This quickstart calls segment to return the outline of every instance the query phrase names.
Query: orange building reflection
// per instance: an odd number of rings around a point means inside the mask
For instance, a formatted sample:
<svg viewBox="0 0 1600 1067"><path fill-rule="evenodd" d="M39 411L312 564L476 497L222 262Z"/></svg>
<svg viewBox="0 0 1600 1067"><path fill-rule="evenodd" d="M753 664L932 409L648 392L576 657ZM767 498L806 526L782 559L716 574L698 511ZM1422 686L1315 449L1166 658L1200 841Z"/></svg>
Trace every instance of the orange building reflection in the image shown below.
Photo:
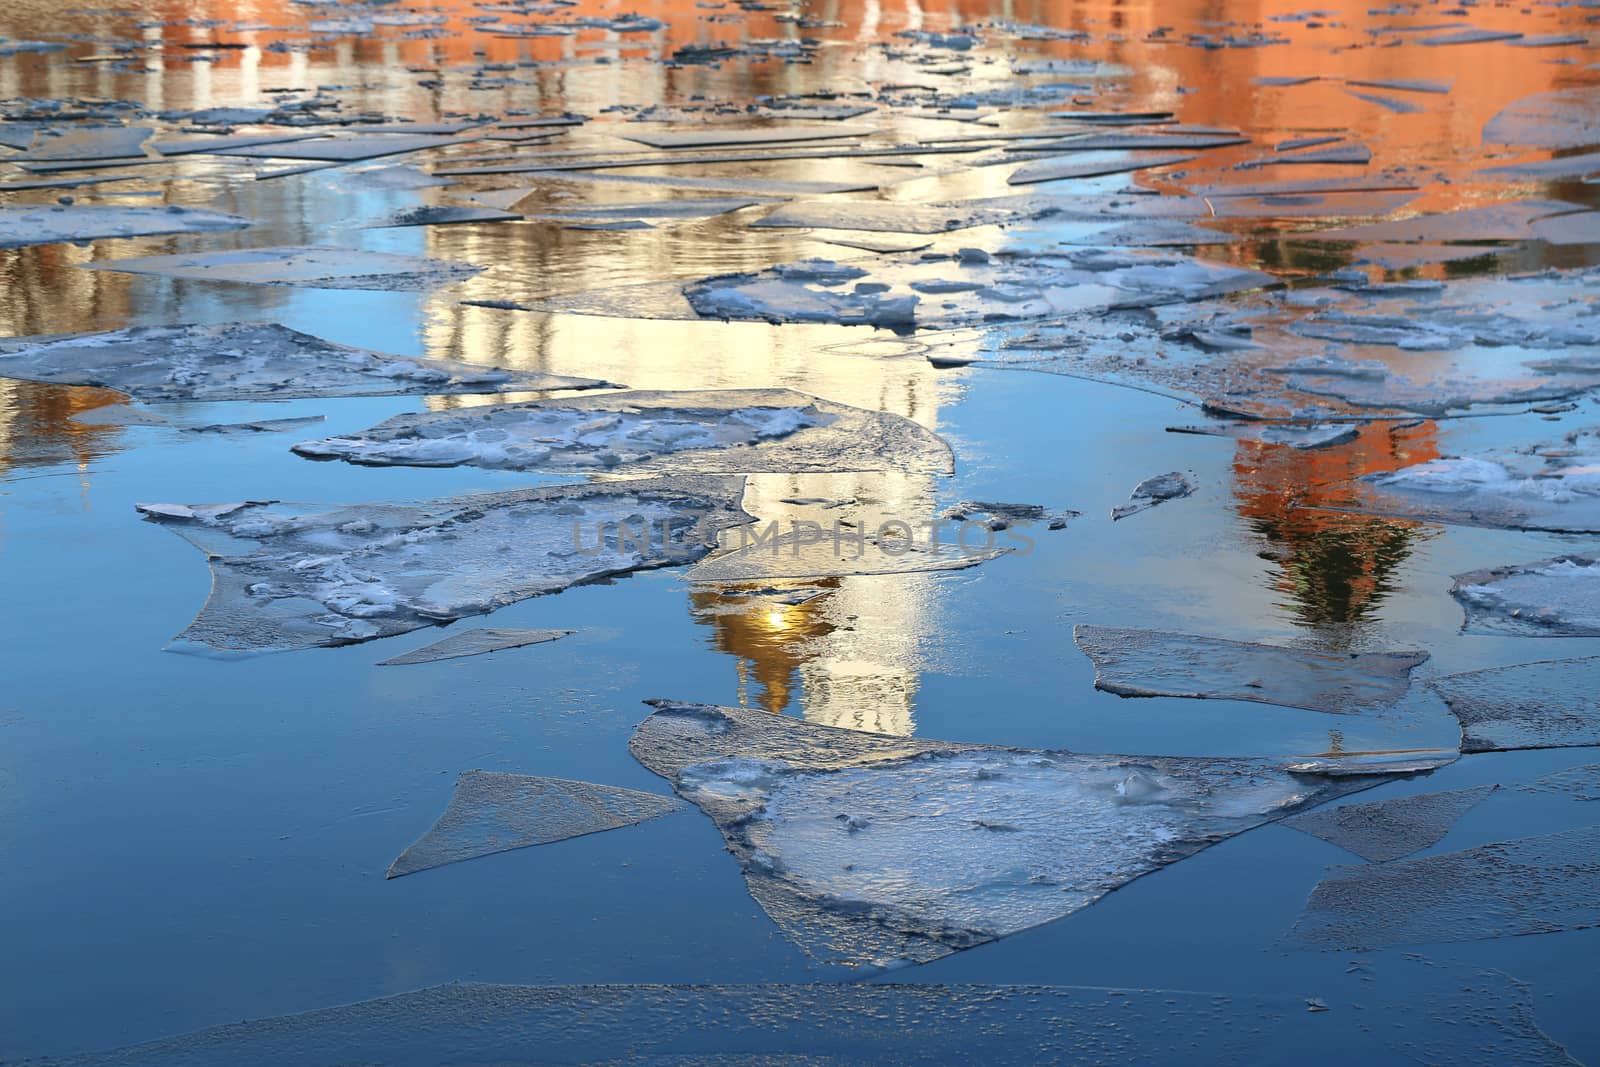
<svg viewBox="0 0 1600 1067"><path fill-rule="evenodd" d="M1285 598L1286 605L1303 624L1326 629L1335 642L1340 629L1354 627L1372 615L1392 587L1392 581L1417 539L1429 536L1430 527L1416 522L1355 514L1334 509L1350 502L1348 486L1352 479L1438 458L1437 425L1430 421L1401 429L1383 422L1365 425L1356 441L1329 449L1301 450L1289 446L1241 442L1234 463L1235 507L1253 532L1266 542L1263 555L1272 562L1274 588Z"/></svg>

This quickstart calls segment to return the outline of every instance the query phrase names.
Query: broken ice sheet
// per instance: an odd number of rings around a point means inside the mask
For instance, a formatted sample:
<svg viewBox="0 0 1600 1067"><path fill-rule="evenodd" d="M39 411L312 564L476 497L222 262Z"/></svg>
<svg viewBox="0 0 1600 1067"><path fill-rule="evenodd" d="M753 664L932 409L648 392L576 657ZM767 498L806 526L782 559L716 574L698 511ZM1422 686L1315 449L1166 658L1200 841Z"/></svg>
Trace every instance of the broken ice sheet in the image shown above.
<svg viewBox="0 0 1600 1067"><path fill-rule="evenodd" d="M1347 228L1321 231L1302 235L1303 239L1323 241L1395 242L1440 241L1524 240L1534 239L1533 225L1539 220L1584 211L1582 205L1553 200L1529 200L1508 202L1401 220L1394 220Z"/></svg>
<svg viewBox="0 0 1600 1067"><path fill-rule="evenodd" d="M1242 831L1375 783L1371 777L1337 779L1293 774L1265 760L1098 756L903 738L833 728L744 709L656 701L656 711L636 728L629 751L714 820L743 870L751 895L787 935L814 957L857 966L884 967L939 958L1074 913L1121 885Z"/></svg>
<svg viewBox="0 0 1600 1067"><path fill-rule="evenodd" d="M143 154L142 147L156 131L149 127L111 126L79 126L60 129L44 129L36 133L27 151L8 160L18 162L86 161L137 157Z"/></svg>
<svg viewBox="0 0 1600 1067"><path fill-rule="evenodd" d="M1243 162L1239 166L1246 169L1289 164L1318 165L1364 165L1371 162L1372 156L1371 150L1365 145L1356 143L1344 143L1323 147L1318 147L1286 152L1278 152Z"/></svg>
<svg viewBox="0 0 1600 1067"><path fill-rule="evenodd" d="M63 385L91 385L115 389L143 402L250 400L402 395L434 395L593 388L608 385L602 381L459 362L398 356L345 346L268 322L141 327L95 333L0 339L0 376Z"/></svg>
<svg viewBox="0 0 1600 1067"><path fill-rule="evenodd" d="M878 132L874 126L836 124L808 126L789 126L781 125L759 128L739 129L711 124L701 124L696 130L672 132L630 131L616 134L624 139L663 149L769 144L857 138Z"/></svg>
<svg viewBox="0 0 1600 1067"><path fill-rule="evenodd" d="M1392 707L1407 694L1410 670L1429 658L1426 652L1329 653L1186 634L1076 624L1073 639L1096 666L1095 688L1126 697L1177 697L1250 701L1338 714L1356 714Z"/></svg>
<svg viewBox="0 0 1600 1067"><path fill-rule="evenodd" d="M200 434L213 434L227 436L266 433L280 433L292 430L302 430L326 421L326 415L290 417L276 419L265 419L234 423L219 423L179 427L180 432Z"/></svg>
<svg viewBox="0 0 1600 1067"><path fill-rule="evenodd" d="M1073 156L1046 158L1027 163L1011 173L1007 179L1009 185L1024 185L1073 178L1095 177L1177 165L1199 158L1191 154L1148 152L1127 154L1117 158L1099 161L1086 161Z"/></svg>
<svg viewBox="0 0 1600 1067"><path fill-rule="evenodd" d="M1365 476L1359 481L1365 491L1357 501L1360 510L1436 522L1572 533L1600 533L1600 443L1594 430L1570 434L1564 441L1519 451L1442 458Z"/></svg>
<svg viewBox="0 0 1600 1067"><path fill-rule="evenodd" d="M377 223L369 224L368 228L399 228L416 226L449 225L522 220L523 216L519 214L490 208L455 205L428 205L402 210Z"/></svg>
<svg viewBox="0 0 1600 1067"><path fill-rule="evenodd" d="M1409 795L1368 802L1329 807L1293 816L1283 821L1284 825L1322 839L1372 862L1385 862L1405 857L1435 844L1446 836L1459 817L1489 796L1498 786L1485 785L1457 790Z"/></svg>
<svg viewBox="0 0 1600 1067"><path fill-rule="evenodd" d="M545 629L531 630L483 627L467 630L398 656L380 661L377 666L412 665L473 656L556 641L577 631Z"/></svg>
<svg viewBox="0 0 1600 1067"><path fill-rule="evenodd" d="M824 473L871 470L948 474L954 468L950 448L931 431L901 416L855 408L784 389L758 390L644 391L396 416L368 430L295 445L295 452L314 459L341 459L363 465L470 466L555 473L629 472L634 473Z"/></svg>
<svg viewBox="0 0 1600 1067"><path fill-rule="evenodd" d="M1301 450L1312 450L1350 443L1360 436L1360 424L1349 422L1279 422L1258 420L1242 422L1167 427L1167 432L1227 437L1240 440L1272 445L1282 445Z"/></svg>
<svg viewBox="0 0 1600 1067"><path fill-rule="evenodd" d="M60 242L76 242L98 239L237 230L254 224L250 219L214 211L173 205L165 207L128 207L97 205L0 205L0 248L14 248Z"/></svg>
<svg viewBox="0 0 1600 1067"><path fill-rule="evenodd" d="M1530 146L1556 149L1582 147L1600 144L1600 86L1587 86L1530 96L1517 101L1500 111L1485 124L1482 134L1484 144Z"/></svg>
<svg viewBox="0 0 1600 1067"><path fill-rule="evenodd" d="M494 610L521 600L646 569L683 565L709 552L720 530L750 520L739 507L745 480L737 477L683 477L558 486L451 498L414 504L300 505L266 502L203 505L143 504L137 508L149 520L168 527L206 553L214 581L206 606L176 640L185 651L192 643L226 651L276 651L349 644L398 634Z"/></svg>
<svg viewBox="0 0 1600 1067"><path fill-rule="evenodd" d="M1429 682L1462 725L1462 752L1477 752L1600 745L1600 657L1581 658L1518 664L1442 676Z"/></svg>
<svg viewBox="0 0 1600 1067"><path fill-rule="evenodd" d="M393 1067L526 1063L533 1048L542 1063L670 1064L863 1067L936 1062L1119 1064L1141 1062L1235 1063L1305 1061L1309 1048L1330 1062L1502 1063L1528 1067L1573 1067L1574 1061L1535 1024L1532 991L1496 970L1442 969L1443 988L1413 978L1431 964L1400 959L1407 997L1376 997L1360 1009L1368 1022L1331 1034L1301 995L1245 996L1218 992L1043 986L826 983L754 985L504 985L454 983L280 1017L237 1022L115 1050L59 1059L59 1067L210 1067L215 1064L290 1064L309 1067L380 1063Z"/></svg>
<svg viewBox="0 0 1600 1067"><path fill-rule="evenodd" d="M391 865L385 877L391 879L456 862L637 824L681 810L681 803L672 798L624 788L547 777L469 770L459 777L449 807L425 835L406 849Z"/></svg>
<svg viewBox="0 0 1600 1067"><path fill-rule="evenodd" d="M1188 301L1277 283L1271 276L1172 253L1074 248L1048 252L1003 251L992 255L978 250L951 255L889 255L857 265L818 259L786 264L758 273L717 276L690 283L682 291L696 313L705 318L773 322L819 322L868 325L908 330L916 326L943 329L1009 319L1016 320Z"/></svg>
<svg viewBox="0 0 1600 1067"><path fill-rule="evenodd" d="M1143 511L1169 500L1187 497L1195 491L1196 486L1192 478L1182 472L1170 472L1145 479L1136 485L1130 494L1130 503L1113 507L1112 520L1118 520Z"/></svg>
<svg viewBox="0 0 1600 1067"><path fill-rule="evenodd" d="M1071 509L1048 509L1044 505L986 501L963 501L946 509L943 516L948 520L958 522L978 521L995 530L1003 530L1015 525L1026 525L1043 522L1049 530L1064 529L1071 519L1079 517L1082 513Z"/></svg>
<svg viewBox="0 0 1600 1067"><path fill-rule="evenodd" d="M1553 834L1500 841L1474 848L1387 863L1333 868L1316 888L1287 940L1324 949L1379 948L1387 945L1467 941L1581 929L1600 925L1600 825Z"/></svg>
<svg viewBox="0 0 1600 1067"><path fill-rule="evenodd" d="M286 246L215 252L207 252L114 259L78 265L84 269L158 275L167 277L264 285L336 289L367 289L387 291L419 291L462 282L485 269L471 264L343 248L304 246Z"/></svg>
<svg viewBox="0 0 1600 1067"><path fill-rule="evenodd" d="M1467 612L1463 632L1545 637L1581 637L1600 636L1600 561L1581 556L1563 556L1524 565L1497 567L1454 576L1451 593Z"/></svg>
<svg viewBox="0 0 1600 1067"><path fill-rule="evenodd" d="M217 155L253 158L275 158L330 162L354 162L465 143L473 138L410 134L360 134L343 137L288 141L213 149Z"/></svg>

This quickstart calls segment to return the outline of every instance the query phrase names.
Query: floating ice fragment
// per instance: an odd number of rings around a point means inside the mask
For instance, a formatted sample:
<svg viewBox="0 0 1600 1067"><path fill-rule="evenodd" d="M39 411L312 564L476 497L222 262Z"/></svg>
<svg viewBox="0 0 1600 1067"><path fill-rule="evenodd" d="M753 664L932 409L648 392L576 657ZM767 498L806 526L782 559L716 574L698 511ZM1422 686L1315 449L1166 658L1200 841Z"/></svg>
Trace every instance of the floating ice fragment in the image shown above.
<svg viewBox="0 0 1600 1067"><path fill-rule="evenodd" d="M855 125L835 124L818 126L779 126L745 129L738 129L702 124L697 130L678 132L648 132L630 131L618 134L625 139L664 149L799 142L863 137L877 132L876 127Z"/></svg>
<svg viewBox="0 0 1600 1067"><path fill-rule="evenodd" d="M645 176L568 170L550 177L566 182L620 183L644 185L660 188L718 192L735 195L761 197L816 196L846 192L862 192L875 190L881 184L876 181L829 181L707 176Z"/></svg>
<svg viewBox="0 0 1600 1067"><path fill-rule="evenodd" d="M1113 521L1118 520L1146 510L1168 500L1177 499L1189 496L1195 491L1196 485L1190 477L1182 472L1170 472L1165 474L1150 477L1138 483L1130 494L1131 503L1114 507L1112 511Z"/></svg>
<svg viewBox="0 0 1600 1067"><path fill-rule="evenodd" d="M701 317L776 322L821 322L877 325L905 331L917 326L942 329L989 322L1063 316L1071 313L1178 303L1276 283L1272 276L1175 254L1095 248L1041 252L1005 251L981 260L956 256L890 256L849 268L820 259L758 273L717 276L688 284L682 292ZM924 297L917 289L931 282L942 289L938 296Z"/></svg>
<svg viewBox="0 0 1600 1067"><path fill-rule="evenodd" d="M1346 85L1385 89L1389 90L1436 94L1446 94L1450 92L1453 82L1418 79L1346 79Z"/></svg>
<svg viewBox="0 0 1600 1067"><path fill-rule="evenodd" d="M434 1067L442 1063L522 1064L534 1048L541 1063L750 1065L817 1064L857 1067L923 1062L1072 1063L1306 1061L1308 1051L1329 1053L1329 1062L1513 1063L1527 1067L1573 1067L1574 1062L1534 1021L1532 992L1498 971L1445 971L1446 990L1375 999L1361 1008L1367 1024L1330 1033L1302 996L1244 996L1214 992L1076 987L912 984L654 985L527 986L456 983L276 1018L234 1023L108 1052L61 1058L61 1067L207 1067L220 1063L334 1067L379 1062L394 1067Z"/></svg>
<svg viewBox="0 0 1600 1067"><path fill-rule="evenodd" d="M409 665L468 657L558 640L577 631L548 629L532 630L483 627L467 630L393 658L380 661L377 665Z"/></svg>
<svg viewBox="0 0 1600 1067"><path fill-rule="evenodd" d="M214 150L217 155L257 158L277 158L332 162L352 162L378 158L465 143L472 139L452 136L384 133L364 134L350 136L265 144L245 145Z"/></svg>
<svg viewBox="0 0 1600 1067"><path fill-rule="evenodd" d="M1017 524L1025 525L1042 522L1051 530L1065 528L1070 519L1079 517L1081 513L1071 509L1051 510L1042 505L981 501L964 501L947 509L943 514L946 519L957 522L982 521L993 530L1003 530Z"/></svg>
<svg viewBox="0 0 1600 1067"><path fill-rule="evenodd" d="M276 433L302 429L325 422L326 415L309 416L256 420L237 423L222 423L180 427L181 432L226 435L251 435L259 433ZM5 365L0 361L0 368Z"/></svg>
<svg viewBox="0 0 1600 1067"><path fill-rule="evenodd" d="M676 799L624 788L547 777L469 770L459 777L449 807L429 831L409 847L392 864L385 877L391 879L456 862L638 824L682 809Z"/></svg>
<svg viewBox="0 0 1600 1067"><path fill-rule="evenodd" d="M1243 162L1239 165L1246 169L1288 164L1327 165L1365 165L1372 160L1371 150L1362 144L1346 143L1325 147L1320 147L1289 152L1279 152Z"/></svg>
<svg viewBox="0 0 1600 1067"><path fill-rule="evenodd" d="M389 291L424 290L461 282L481 272L482 267L464 263L343 248L304 246L288 246L217 252L208 252L116 259L79 264L83 268L190 279L266 285L337 289L369 289Z"/></svg>
<svg viewBox="0 0 1600 1067"><path fill-rule="evenodd" d="M1465 632L1495 633L1545 637L1600 636L1600 561L1580 556L1564 556L1525 565L1498 567L1455 576L1451 592L1466 611Z"/></svg>
<svg viewBox="0 0 1600 1067"><path fill-rule="evenodd" d="M8 160L16 162L90 161L142 156L142 147L156 131L149 127L111 126L80 126L61 130L51 129L42 130L35 135L27 151Z"/></svg>
<svg viewBox="0 0 1600 1067"><path fill-rule="evenodd" d="M1476 752L1600 745L1600 656L1519 664L1442 676L1429 682L1462 725L1462 752Z"/></svg>
<svg viewBox="0 0 1600 1067"><path fill-rule="evenodd" d="M1370 177L1323 178L1243 183L1222 183L1195 185L1189 187L1191 193L1210 198L1300 196L1333 193L1399 191L1411 191L1419 188L1414 180L1398 176L1378 175Z"/></svg>
<svg viewBox="0 0 1600 1067"><path fill-rule="evenodd" d="M506 369L454 361L404 357L344 346L268 322L141 327L96 333L0 339L0 376L56 384L97 386L119 390L142 402L258 400L340 396L434 395L593 388L609 385L599 380Z"/></svg>
<svg viewBox="0 0 1600 1067"><path fill-rule="evenodd" d="M1524 36L1520 32L1470 28L1419 39L1416 43L1426 46L1448 46L1514 40Z"/></svg>
<svg viewBox="0 0 1600 1067"><path fill-rule="evenodd" d="M1566 446L1552 445L1515 453L1441 458L1361 478L1368 491L1359 508L1428 521L1546 531L1600 533L1600 445L1591 431L1569 437Z"/></svg>
<svg viewBox="0 0 1600 1067"><path fill-rule="evenodd" d="M1081 625L1074 626L1074 640L1096 666L1095 688L1126 697L1166 696L1258 702L1336 714L1357 714L1391 707L1407 694L1410 670L1429 658L1426 652L1329 653L1177 633Z"/></svg>
<svg viewBox="0 0 1600 1067"><path fill-rule="evenodd" d="M1373 862L1385 862L1405 857L1437 843L1448 833L1458 818L1490 795L1499 786L1485 785L1458 790L1410 795L1371 802L1330 807L1290 817L1282 824L1325 840Z"/></svg>
<svg viewBox="0 0 1600 1067"><path fill-rule="evenodd" d="M1484 168L1475 173L1479 176L1490 180L1525 181L1556 180L1566 178L1585 178L1600 173L1600 150L1534 162L1513 164Z"/></svg>
<svg viewBox="0 0 1600 1067"><path fill-rule="evenodd" d="M1600 925L1600 825L1559 833L1501 841L1474 848L1387 863L1335 868L1316 886L1303 913L1288 936L1291 942L1327 949L1380 948L1388 945L1469 941L1580 929Z"/></svg>
<svg viewBox="0 0 1600 1067"><path fill-rule="evenodd" d="M875 967L935 959L1078 911L1119 886L1236 833L1375 783L1371 777L1339 780L1288 773L1266 760L1096 756L893 737L833 728L743 709L655 701L656 712L637 727L629 751L714 820L742 868L751 894L784 932L815 958Z"/></svg>
<svg viewBox="0 0 1600 1067"><path fill-rule="evenodd" d="M1482 137L1485 144L1524 145L1548 148L1573 148L1600 144L1600 86L1587 86L1526 97L1504 108L1485 124Z"/></svg>
<svg viewBox="0 0 1600 1067"><path fill-rule="evenodd" d="M1413 114L1423 111L1422 106L1411 101L1351 90L1347 90L1348 95L1366 102L1374 104L1396 114Z"/></svg>
<svg viewBox="0 0 1600 1067"><path fill-rule="evenodd" d="M1146 152L1100 161L1088 161L1072 157L1043 159L1024 164L1007 177L1008 185L1023 185L1072 178L1084 178L1132 172L1190 162L1198 157L1192 154L1165 152Z"/></svg>
<svg viewBox="0 0 1600 1067"><path fill-rule="evenodd" d="M740 508L742 477L687 477L558 486L451 498L414 504L290 505L268 502L205 506L137 505L149 520L166 525L207 554L214 581L206 606L178 638L227 651L271 651L342 645L390 636L493 610L521 600L641 570L683 565L710 552L719 531L750 520Z"/></svg>
<svg viewBox="0 0 1600 1067"><path fill-rule="evenodd" d="M1230 132L1216 133L1162 133L1107 132L1081 135L1057 141L1031 141L1011 146L1007 151L1020 152L1092 152L1148 150L1171 151L1188 151L1230 147L1249 143L1249 139Z"/></svg>
<svg viewBox="0 0 1600 1067"><path fill-rule="evenodd" d="M788 390L645 391L397 416L365 431L296 445L295 452L316 459L336 458L367 465L472 466L553 473L589 473L597 471L727 473L826 473L884 469L939 474L952 471L950 448L932 432L901 416L846 406Z"/></svg>
<svg viewBox="0 0 1600 1067"><path fill-rule="evenodd" d="M1321 241L1373 241L1396 242L1423 241L1520 240L1533 239L1532 225L1539 219L1582 211L1582 205L1552 200L1533 200L1508 202L1401 220L1395 220L1342 229L1328 230L1304 235L1306 239Z"/></svg>
<svg viewBox="0 0 1600 1067"><path fill-rule="evenodd" d="M516 213L487 208L456 205L428 205L403 210L378 223L371 224L370 228L389 228L495 222L521 220L523 216Z"/></svg>
<svg viewBox="0 0 1600 1067"><path fill-rule="evenodd" d="M98 205L56 205L0 205L0 248L15 248L49 243L195 232L213 232L239 229L253 225L250 219L214 211L173 205L166 207L129 207Z"/></svg>
<svg viewBox="0 0 1600 1067"><path fill-rule="evenodd" d="M1569 768L1544 775L1530 783L1518 787L1519 791L1534 793L1554 793L1563 794L1574 800L1584 802L1600 801L1600 764L1590 764Z"/></svg>
<svg viewBox="0 0 1600 1067"><path fill-rule="evenodd" d="M172 156L218 152L233 149L306 140L318 136L313 132L218 135L210 134L194 136L169 138L150 142L150 146L163 156Z"/></svg>
<svg viewBox="0 0 1600 1067"><path fill-rule="evenodd" d="M1167 427L1167 432L1219 436L1274 445L1283 445L1302 450L1311 450L1349 443L1359 437L1360 425L1356 423L1308 423L1257 421L1231 423Z"/></svg>

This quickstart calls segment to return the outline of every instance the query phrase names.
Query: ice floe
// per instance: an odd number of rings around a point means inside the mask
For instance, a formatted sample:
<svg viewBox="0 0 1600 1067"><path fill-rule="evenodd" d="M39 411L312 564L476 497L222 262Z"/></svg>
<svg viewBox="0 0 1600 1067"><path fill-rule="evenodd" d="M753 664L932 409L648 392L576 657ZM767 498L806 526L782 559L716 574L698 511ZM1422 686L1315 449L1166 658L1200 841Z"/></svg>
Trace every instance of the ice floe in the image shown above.
<svg viewBox="0 0 1600 1067"><path fill-rule="evenodd" d="M1486 144L1521 145L1558 149L1592 146L1600 142L1600 87L1586 86L1526 97L1502 109L1485 124L1481 138Z"/></svg>
<svg viewBox="0 0 1600 1067"><path fill-rule="evenodd" d="M492 208L457 205L427 205L400 211L379 222L371 224L369 228L397 228L417 226L450 225L521 220L523 216L517 213L497 210Z"/></svg>
<svg viewBox="0 0 1600 1067"><path fill-rule="evenodd" d="M1074 628L1074 641L1096 666L1095 688L1126 697L1167 696L1259 702L1337 714L1356 714L1392 707L1408 693L1410 670L1428 659L1427 652L1383 652L1331 653L1185 634L1078 624Z"/></svg>
<svg viewBox="0 0 1600 1067"><path fill-rule="evenodd" d="M385 133L364 133L358 135L239 146L212 150L218 155L254 158L276 158L328 162L355 162L465 143L471 139L451 136Z"/></svg>
<svg viewBox="0 0 1600 1067"><path fill-rule="evenodd" d="M656 711L637 728L629 747L637 759L714 820L743 870L750 893L786 934L816 958L872 968L932 960L1078 911L1119 886L1244 830L1375 783L1373 777L1333 778L1296 774L1264 760L1100 756L933 741L849 731L744 709L655 701Z"/></svg>
<svg viewBox="0 0 1600 1067"><path fill-rule="evenodd" d="M1073 178L1095 177L1177 165L1199 158L1192 154L1165 152L1145 152L1132 154L1107 160L1088 161L1071 157L1039 159L1023 165L1009 175L1006 182L1011 185L1024 185Z"/></svg>
<svg viewBox="0 0 1600 1067"><path fill-rule="evenodd" d="M1582 556L1563 556L1528 564L1497 567L1454 576L1451 593L1466 610L1465 632L1500 633L1519 636L1572 637L1600 636L1600 561Z"/></svg>
<svg viewBox="0 0 1600 1067"><path fill-rule="evenodd" d="M624 788L562 779L469 769L458 778L450 804L436 823L393 862L385 876L390 879L491 854L550 843L641 823L682 809L676 799Z"/></svg>
<svg viewBox="0 0 1600 1067"><path fill-rule="evenodd" d="M153 128L141 126L77 126L65 128L45 128L36 133L26 151L7 160L13 162L89 161L135 157L143 154L143 146L155 132Z"/></svg>
<svg viewBox="0 0 1600 1067"><path fill-rule="evenodd" d="M1290 942L1327 949L1377 948L1391 945L1469 941L1580 929L1600 925L1600 825L1558 833L1500 841L1470 849L1384 863L1334 868L1318 885L1289 936Z"/></svg>
<svg viewBox="0 0 1600 1067"><path fill-rule="evenodd" d="M1385 862L1409 856L1442 840L1460 816L1488 797L1498 786L1484 785L1451 791L1416 794L1370 802L1333 806L1293 816L1283 821L1284 825L1322 839L1372 862Z"/></svg>
<svg viewBox="0 0 1600 1067"><path fill-rule="evenodd" d="M1128 517L1170 500L1183 498L1192 495L1197 487L1192 477L1182 472L1174 471L1144 479L1136 485L1130 494L1130 503L1112 508L1113 521Z"/></svg>
<svg viewBox="0 0 1600 1067"><path fill-rule="evenodd" d="M1581 205L1556 200L1528 200L1503 203L1405 219L1380 222L1356 227L1319 231L1313 235L1316 241L1400 242L1441 241L1526 240L1537 237L1533 227L1539 220L1585 211Z"/></svg>
<svg viewBox="0 0 1600 1067"><path fill-rule="evenodd" d="M629 131L618 134L623 138L657 148L668 149L789 143L862 137L877 132L875 127L869 126L838 124L810 126L775 126L741 129L701 123L698 129L683 131Z"/></svg>
<svg viewBox="0 0 1600 1067"><path fill-rule="evenodd" d="M1360 423L1277 422L1258 420L1252 421L1167 427L1168 432L1225 437L1264 444L1286 446L1301 450L1311 450L1336 446L1357 440L1360 433Z"/></svg>
<svg viewBox="0 0 1600 1067"><path fill-rule="evenodd" d="M871 325L909 331L913 327L947 328L986 322L1039 318L1186 301L1275 284L1272 276L1169 253L1104 249L1069 249L1058 252L998 254L979 258L952 255L884 256L860 266L817 259L787 264L760 273L717 276L689 284L683 293L701 317L776 322L823 322Z"/></svg>
<svg viewBox="0 0 1600 1067"><path fill-rule="evenodd" d="M1600 656L1518 664L1442 676L1429 682L1462 725L1462 752L1600 746Z"/></svg>
<svg viewBox="0 0 1600 1067"><path fill-rule="evenodd" d="M932 432L902 416L850 407L789 390L644 391L399 416L364 431L295 445L295 451L310 458L339 459L366 465L471 466L556 473L624 472L789 473L882 470L948 474L954 465L949 447Z"/></svg>
<svg viewBox="0 0 1600 1067"><path fill-rule="evenodd" d="M129 207L105 205L0 205L0 248L15 248L43 244L183 233L202 233L235 230L253 225L252 219L210 210L173 205L165 207Z"/></svg>
<svg viewBox="0 0 1600 1067"><path fill-rule="evenodd" d="M273 651L349 644L411 631L494 610L517 601L632 572L689 563L711 551L718 531L750 520L739 507L745 480L737 477L685 477L557 486L458 497L414 504L300 505L260 502L205 505L141 504L137 509L150 521L166 526L205 552L214 577L210 599L177 641L227 651Z"/></svg>
<svg viewBox="0 0 1600 1067"><path fill-rule="evenodd" d="M538 629L534 630L483 627L471 629L392 658L380 661L378 666L411 665L468 657L555 641L575 633L571 630Z"/></svg>
<svg viewBox="0 0 1600 1067"><path fill-rule="evenodd" d="M232 1023L111 1051L61 1058L61 1067L206 1067L219 1063L337 1067L354 1063L381 1063L395 1067L434 1067L441 1063L521 1063L536 1049L540 1062L651 1065L827 1064L850 1067L941 1061L1105 1065L1141 1061L1247 1062L1267 1057L1303 1058L1311 1048L1348 1061L1385 1062L1406 1059L1438 1064L1513 1063L1530 1067L1571 1067L1575 1061L1535 1023L1532 991L1496 970L1443 970L1447 988L1406 984L1407 997L1374 997L1360 1009L1367 1025L1330 1032L1302 994L1256 995L1169 990L1055 986L825 983L754 985L505 985L454 983L280 1017Z"/></svg>
<svg viewBox="0 0 1600 1067"><path fill-rule="evenodd" d="M598 380L499 368L462 362L398 356L337 344L269 322L139 327L95 333L0 339L0 377L69 385L90 385L115 389L143 402L250 400L426 394L430 395L594 388L609 384Z"/></svg>
<svg viewBox="0 0 1600 1067"><path fill-rule="evenodd" d="M454 284L482 272L483 266L427 258L333 247L289 246L214 252L205 252L115 259L79 264L85 269L156 275L191 280L204 280L265 285L337 289L366 289L396 291L419 291Z"/></svg>
<svg viewBox="0 0 1600 1067"><path fill-rule="evenodd" d="M1593 430L1570 434L1564 442L1513 452L1441 458L1363 477L1362 509L1423 520L1495 527L1577 533L1600 533L1600 445Z"/></svg>

